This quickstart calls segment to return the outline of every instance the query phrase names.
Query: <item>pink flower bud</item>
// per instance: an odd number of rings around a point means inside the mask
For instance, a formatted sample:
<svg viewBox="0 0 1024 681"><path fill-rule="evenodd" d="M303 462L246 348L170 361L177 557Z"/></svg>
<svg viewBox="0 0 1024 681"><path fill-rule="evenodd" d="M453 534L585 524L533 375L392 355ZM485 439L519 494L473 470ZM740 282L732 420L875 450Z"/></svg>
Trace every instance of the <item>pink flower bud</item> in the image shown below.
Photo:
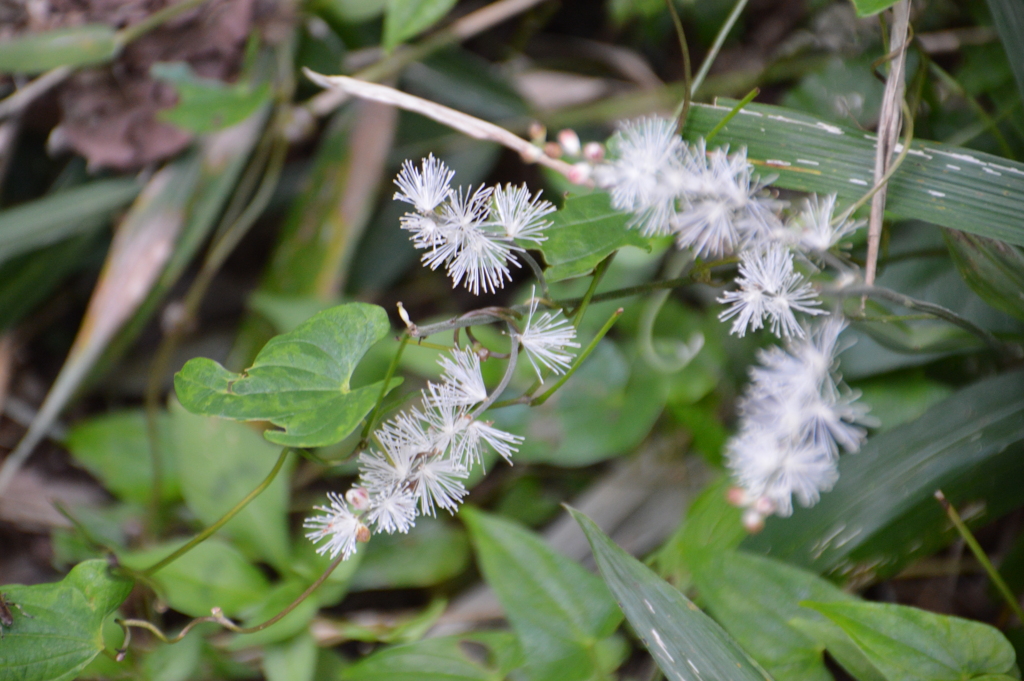
<svg viewBox="0 0 1024 681"><path fill-rule="evenodd" d="M360 523L356 531L355 537L357 542L361 543L365 543L369 542L371 537L371 533L369 529L364 525Z"/></svg>
<svg viewBox="0 0 1024 681"><path fill-rule="evenodd" d="M743 514L742 519L742 523L744 527L749 533L754 534L758 533L764 529L765 524L763 516L753 509L747 509Z"/></svg>
<svg viewBox="0 0 1024 681"><path fill-rule="evenodd" d="M565 155L572 157L576 157L580 155L581 149L581 142L576 132L570 129L564 129L559 132L557 138L559 144Z"/></svg>
<svg viewBox="0 0 1024 681"><path fill-rule="evenodd" d="M357 511L363 511L369 508L370 501L368 491L362 487L354 487L347 491L345 497L347 502Z"/></svg>
<svg viewBox="0 0 1024 681"><path fill-rule="evenodd" d="M575 184L582 184L588 181L592 172L592 166L584 162L580 162L572 166L572 168L568 174L568 179Z"/></svg>
<svg viewBox="0 0 1024 681"><path fill-rule="evenodd" d="M745 489L737 486L731 486L726 493L726 499L729 504L733 506L743 508L750 505L751 500Z"/></svg>
<svg viewBox="0 0 1024 681"><path fill-rule="evenodd" d="M533 121L529 127L528 134L531 141L535 144L540 144L544 142L547 134L546 127L541 123L537 121Z"/></svg>
<svg viewBox="0 0 1024 681"><path fill-rule="evenodd" d="M592 163L598 163L604 159L605 149L603 145L597 142L588 142L583 148L583 158Z"/></svg>

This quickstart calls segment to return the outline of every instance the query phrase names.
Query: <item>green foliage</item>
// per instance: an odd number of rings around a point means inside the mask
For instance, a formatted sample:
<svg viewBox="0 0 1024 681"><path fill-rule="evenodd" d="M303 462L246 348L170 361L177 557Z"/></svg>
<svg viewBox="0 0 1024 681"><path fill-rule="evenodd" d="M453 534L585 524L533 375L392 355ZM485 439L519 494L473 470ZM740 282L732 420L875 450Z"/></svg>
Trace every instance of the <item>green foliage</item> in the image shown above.
<svg viewBox="0 0 1024 681"><path fill-rule="evenodd" d="M351 588L358 591L362 590L428 587L439 584L462 573L470 562L469 541L461 529L442 519L422 518L407 534L379 535L358 553L363 554L360 567L352 578Z"/></svg>
<svg viewBox="0 0 1024 681"><path fill-rule="evenodd" d="M1024 437L1024 374L1016 372L980 381L930 408L920 418L871 439L856 456L843 456L839 463L840 478L834 489L811 509L797 509L791 518L771 518L763 532L748 539L744 546L817 571L845 576L882 576L891 574L913 558L928 553L950 539L950 529L945 515L932 496L940 488L953 503L985 499L986 518L993 519L1019 504L1016 481L1024 471L1019 445Z"/></svg>
<svg viewBox="0 0 1024 681"><path fill-rule="evenodd" d="M732 681L771 681L771 677L747 655L727 633L681 593L614 544L593 521L577 511L570 511L580 525L589 542L601 574L633 629L647 648L666 677L691 681L706 679L728 679Z"/></svg>
<svg viewBox="0 0 1024 681"><path fill-rule="evenodd" d="M627 228L628 216L612 208L609 196L601 191L589 194L567 197L563 208L551 216L552 226L544 231L548 239L539 245L548 266L544 276L550 283L586 274L611 253L626 245L649 248L648 240L642 237L639 231Z"/></svg>
<svg viewBox="0 0 1024 681"><path fill-rule="evenodd" d="M981 623L956 617L939 615L911 607L882 603L850 602L805 602L806 606L823 614L844 630L858 645L873 665L890 681L961 681L967 679L995 676L1009 681L1015 658L1014 648L996 628Z"/></svg>
<svg viewBox="0 0 1024 681"><path fill-rule="evenodd" d="M219 607L228 616L236 616L264 601L270 593L270 587L264 575L233 546L213 536L159 571L152 578L162 599L172 608L193 617L208 616L212 607ZM147 549L122 554L118 557L124 565L137 570L146 569L179 548L183 542L174 541Z"/></svg>
<svg viewBox="0 0 1024 681"><path fill-rule="evenodd" d="M175 377L175 388L181 404L194 413L240 420L266 420L284 429L265 431L266 439L277 444L295 447L314 447L335 444L351 433L372 408L382 389L380 382L352 390L348 382L358 361L373 344L383 338L389 331L387 316L381 307L360 303L350 303L321 312L291 332L275 337L260 351L251 367L242 374L230 372L214 361L203 358L190 360Z"/></svg>
<svg viewBox="0 0 1024 681"><path fill-rule="evenodd" d="M852 0L858 16L863 17L876 14L886 9L895 4L898 0Z"/></svg>
<svg viewBox="0 0 1024 681"><path fill-rule="evenodd" d="M104 649L102 630L104 621L128 596L132 588L131 580L114 576L106 560L91 560L78 563L62 581L32 586L8 585L1 587L9 602L19 604L24 612L12 607L14 625L6 627L0 646L0 678L22 681L61 681L73 679Z"/></svg>
<svg viewBox="0 0 1024 681"><path fill-rule="evenodd" d="M1003 242L954 230L943 230L943 234L958 271L969 287L991 306L1024 321L1024 298L1020 295L1024 287L1024 256L1018 248Z"/></svg>
<svg viewBox="0 0 1024 681"><path fill-rule="evenodd" d="M0 72L26 74L38 73L63 66L78 67L103 63L115 57L122 47L112 26L96 23L35 33L29 33L0 42Z"/></svg>
<svg viewBox="0 0 1024 681"><path fill-rule="evenodd" d="M472 634L430 639L423 641L384 649L364 659L343 671L340 678L344 681L501 681L512 670L522 665L524 659L514 636L505 632L480 632Z"/></svg>
<svg viewBox="0 0 1024 681"><path fill-rule="evenodd" d="M457 0L388 0L384 24L382 47L386 50L390 51L400 44L426 30L444 17L455 4Z"/></svg>
<svg viewBox="0 0 1024 681"><path fill-rule="evenodd" d="M187 506L204 525L212 525L262 482L274 467L280 450L260 436L258 432L245 424L190 414L176 404L171 409L170 424L174 446L172 450L181 482L181 491ZM264 560L280 569L285 569L289 562L287 515L291 462L287 462L270 486L238 513L222 530L250 557Z"/></svg>
<svg viewBox="0 0 1024 681"><path fill-rule="evenodd" d="M105 488L123 500L144 504L150 500L153 489L153 463L145 412L138 410L110 413L77 423L68 434L65 443L72 454L86 469L103 483ZM160 414L157 423L161 461L161 499L166 502L180 498L181 493L177 471L177 457L166 414Z"/></svg>
<svg viewBox="0 0 1024 681"><path fill-rule="evenodd" d="M1019 187L1024 174L1024 164L983 152L931 142L912 142L907 158L888 183L886 211L899 218L915 219L1024 246L1024 231L1018 218L1024 211L1024 196ZM842 201L852 202L861 198L873 185L874 137L851 127L829 123L787 108L751 103L727 123L716 136L713 144L747 148L748 158L766 175L777 175L774 186L823 194L836 193ZM690 110L683 136L691 141L707 134L732 110L733 103L722 101L716 106L696 104Z"/></svg>
<svg viewBox="0 0 1024 681"><path fill-rule="evenodd" d="M532 681L590 679L612 670L602 669L597 647L599 641L613 633L622 618L605 586L595 577L569 559L555 552L530 532L511 522L467 508L459 514L467 524L484 578L495 592L518 636Z"/></svg>
<svg viewBox="0 0 1024 681"><path fill-rule="evenodd" d="M178 102L173 108L161 111L159 115L160 120L197 134L212 132L238 124L253 114L270 99L271 85L265 82L255 86L247 82L240 82L230 85L214 79L201 78L195 74L189 65L183 62L153 64L150 70L151 74L160 80L173 84L178 94Z"/></svg>

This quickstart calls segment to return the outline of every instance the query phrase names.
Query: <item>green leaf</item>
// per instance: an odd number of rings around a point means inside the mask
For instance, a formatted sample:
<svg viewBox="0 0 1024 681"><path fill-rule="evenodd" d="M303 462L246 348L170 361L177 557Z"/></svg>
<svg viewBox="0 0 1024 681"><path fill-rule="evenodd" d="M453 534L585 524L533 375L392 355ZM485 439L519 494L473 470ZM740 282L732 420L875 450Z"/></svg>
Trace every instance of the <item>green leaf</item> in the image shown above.
<svg viewBox="0 0 1024 681"><path fill-rule="evenodd" d="M993 24L998 33L1017 84L1020 94L1024 97L1024 4L1017 0L986 0L993 19Z"/></svg>
<svg viewBox="0 0 1024 681"><path fill-rule="evenodd" d="M304 633L286 642L265 648L263 658L262 667L267 681L312 681L315 677L317 660L319 649L316 642L309 633Z"/></svg>
<svg viewBox="0 0 1024 681"><path fill-rule="evenodd" d="M58 242L80 233L93 231L113 212L132 201L140 190L140 185L133 180L121 179L97 180L78 187L57 192L31 202L0 212L0 262L4 262L20 254Z"/></svg>
<svg viewBox="0 0 1024 681"><path fill-rule="evenodd" d="M711 679L734 681L771 681L771 677L716 623L681 593L612 542L593 521L571 508L571 513L586 535L601 573L634 631L644 643L667 678L685 681L704 681Z"/></svg>
<svg viewBox="0 0 1024 681"><path fill-rule="evenodd" d="M893 573L914 558L932 552L954 537L944 512L932 497L936 489L942 489L953 504L971 503L985 512L973 516L973 521L990 521L1020 504L1019 482L1024 475L1024 374L1018 371L980 381L930 408L918 419L870 439L858 454L839 458L839 482L813 509L797 509L791 518L769 518L764 531L747 539L743 546L819 572L840 576L883 577Z"/></svg>
<svg viewBox="0 0 1024 681"><path fill-rule="evenodd" d="M170 423L173 445L166 458L174 457L181 480L181 492L189 509L206 525L213 524L257 487L273 469L281 450L269 443L254 430L244 424L190 414L175 403L171 411ZM220 530L235 539L239 547L252 558L265 560L280 569L285 569L290 561L287 516L291 465L288 461L273 482Z"/></svg>
<svg viewBox="0 0 1024 681"><path fill-rule="evenodd" d="M895 427L916 419L937 403L949 397L953 390L948 385L932 380L919 371L912 371L858 382L851 386L862 393L859 402L869 407L871 416L878 419L878 426L873 430L876 434L890 430Z"/></svg>
<svg viewBox="0 0 1024 681"><path fill-rule="evenodd" d="M984 675L1008 673L1014 664L1015 652L1009 641L995 628L979 622L932 613L912 607L883 603L859 602L804 602L805 606L821 613L840 626L861 649L874 666L890 681L960 681Z"/></svg>
<svg viewBox="0 0 1024 681"><path fill-rule="evenodd" d="M209 616L212 607L220 607L227 616L236 616L248 607L260 604L268 595L271 590L266 579L258 569L247 561L237 549L215 537L211 537L163 568L152 576L161 596L172 608L192 617ZM137 570L146 569L179 548L184 542L178 541L118 556L123 564Z"/></svg>
<svg viewBox="0 0 1024 681"><path fill-rule="evenodd" d="M514 523L466 507L459 513L466 523L486 582L495 592L520 640L532 681L590 679L600 670L595 648L598 641L612 634L621 620L621 615L603 583L572 560L554 551L535 535Z"/></svg>
<svg viewBox="0 0 1024 681"><path fill-rule="evenodd" d="M387 11L384 21L384 29L382 45L386 51L390 51L403 42L419 34L433 25L447 14L450 9L455 5L457 0L388 0Z"/></svg>
<svg viewBox="0 0 1024 681"><path fill-rule="evenodd" d="M38 73L62 66L76 67L102 63L110 60L116 56L121 47L114 29L107 24L86 24L79 26L36 33L28 33L0 42L0 73Z"/></svg>
<svg viewBox="0 0 1024 681"><path fill-rule="evenodd" d="M853 0L857 15L863 17L876 14L886 9L895 4L898 0Z"/></svg>
<svg viewBox="0 0 1024 681"><path fill-rule="evenodd" d="M104 648L102 633L103 621L128 597L133 585L132 581L112 575L107 560L88 560L79 564L60 582L30 586L6 585L1 588L9 602L20 605L24 613L12 606L13 625L4 629L4 637L0 642L2 677L6 679L60 681L74 679Z"/></svg>
<svg viewBox="0 0 1024 681"><path fill-rule="evenodd" d="M155 648L145 656L142 665L145 681L188 681L197 677L204 644L204 638L198 635L186 636L180 641L174 644L155 643Z"/></svg>
<svg viewBox="0 0 1024 681"><path fill-rule="evenodd" d="M112 412L77 423L68 433L65 444L77 461L102 482L107 490L123 500L144 504L150 502L152 491L152 458L145 414L141 409L117 412ZM168 431L168 420L166 414L162 413L157 418L161 455L161 498L165 501L176 500L181 494L178 478L173 442Z"/></svg>
<svg viewBox="0 0 1024 681"><path fill-rule="evenodd" d="M816 575L768 558L735 551L730 551L706 556L692 562L694 581L703 602L714 617L777 681L831 681L832 677L824 663L821 644L789 625L789 619L809 614L798 605L803 600L830 601L851 601L855 599ZM819 617L816 625L825 626L827 621Z"/></svg>
<svg viewBox="0 0 1024 681"><path fill-rule="evenodd" d="M551 215L552 225L544 232L548 239L539 245L548 266L545 274L548 281L553 282L586 274L608 255L626 245L649 249L648 240L642 237L639 231L627 227L629 216L612 208L610 196L602 191L589 194L567 197L563 208Z"/></svg>
<svg viewBox="0 0 1024 681"><path fill-rule="evenodd" d="M912 218L1024 246L1024 228L1019 217L1024 213L1024 164L978 151L931 142L912 142L908 156L888 183L886 211L899 218ZM838 193L841 202L849 203L862 197L873 183L875 137L860 130L823 121L787 108L751 103L724 126L714 139L715 145L747 148L748 159L766 175L778 175L773 184L781 188L825 194ZM733 109L727 101L717 106L696 104L691 107L683 137L691 141L704 136Z"/></svg>
<svg viewBox="0 0 1024 681"><path fill-rule="evenodd" d="M381 382L352 390L348 381L359 360L373 344L383 338L390 329L386 312L378 306L361 303L350 303L321 312L289 333L273 337L258 354L252 367L241 374L231 372L212 360L202 358L190 360L175 376L175 387L179 400L185 408L194 413L238 420L267 420L285 430L266 430L265 439L280 445L296 447L316 447L334 444L350 434L373 407L381 391Z"/></svg>
<svg viewBox="0 0 1024 681"><path fill-rule="evenodd" d="M470 558L469 545L466 535L461 529L444 520L423 517L407 534L378 535L357 553L363 554L362 561L351 582L352 591L404 588L420 588L433 586L459 575L468 566Z"/></svg>
<svg viewBox="0 0 1024 681"><path fill-rule="evenodd" d="M158 112L158 119L194 133L203 134L230 127L246 119L270 99L270 83L262 83L256 86L243 81L230 85L218 80L203 78L196 75L188 64L183 62L153 64L149 72L156 78L174 85L179 96L176 107Z"/></svg>
<svg viewBox="0 0 1024 681"><path fill-rule="evenodd" d="M340 678L346 681L502 681L509 672L522 664L523 657L516 644L515 636L506 632L478 632L472 634L429 639L414 643L386 648L375 653L342 671Z"/></svg>
<svg viewBox="0 0 1024 681"><path fill-rule="evenodd" d="M310 622L319 610L319 604L315 598L307 598L279 621L260 631L236 636L229 645L229 650L238 650L276 643L289 639L306 630ZM243 626L248 627L259 625L277 615L286 607L295 601L309 586L309 582L292 578L279 583L274 586L261 604L252 611L246 619Z"/></svg>
<svg viewBox="0 0 1024 681"><path fill-rule="evenodd" d="M944 237L957 269L969 287L991 306L1024 321L1024 256L1019 249L1007 243L954 230L943 230Z"/></svg>

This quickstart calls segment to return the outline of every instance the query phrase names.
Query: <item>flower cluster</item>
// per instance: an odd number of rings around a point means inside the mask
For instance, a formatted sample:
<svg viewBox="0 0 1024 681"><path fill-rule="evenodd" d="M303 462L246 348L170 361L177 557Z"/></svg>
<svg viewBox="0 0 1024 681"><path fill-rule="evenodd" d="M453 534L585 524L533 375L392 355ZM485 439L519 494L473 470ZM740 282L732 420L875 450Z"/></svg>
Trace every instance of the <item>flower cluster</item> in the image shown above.
<svg viewBox="0 0 1024 681"><path fill-rule="evenodd" d="M416 210L401 217L401 227L411 233L412 242L417 248L426 250L421 261L432 269L444 266L456 287L461 283L476 296L482 291L493 293L511 279L510 266L521 267L514 253L524 253L523 242L541 243L544 239L543 232L551 223L544 217L556 209L551 203L531 194L526 186L485 187L452 189L450 185L454 173L442 162L431 155L422 160L419 170L407 159L395 181L399 189L394 198L412 205Z"/></svg>
<svg viewBox="0 0 1024 681"><path fill-rule="evenodd" d="M776 346L759 352L760 366L750 369L751 380L740 403L741 424L738 433L727 445L727 461L744 493L743 504L749 506L747 524L756 527L762 518L773 513L783 516L792 514L792 495L805 507L816 503L821 492L830 490L838 476L837 461L840 449L857 452L865 437L866 407L855 402L860 393L848 389L836 372L839 336L846 324L841 317L829 316L799 338L790 340L785 349Z"/></svg>
<svg viewBox="0 0 1024 681"><path fill-rule="evenodd" d="M610 143L611 158L594 169L595 183L610 193L614 207L634 214L631 226L640 228L646 236L673 234L680 248L690 248L701 257L720 257L767 238L780 226L775 213L780 204L763 193L764 183L753 176L744 150L731 154L725 148L708 152L703 141L691 146L685 143L678 133L674 121L658 118L645 118L622 125Z"/></svg>
<svg viewBox="0 0 1024 681"><path fill-rule="evenodd" d="M329 494L330 506L316 508L326 514L307 519L303 527L311 530L306 536L315 542L327 541L317 549L334 557L341 552L347 559L356 549L356 542L370 539L370 526L376 532L405 533L412 527L418 515L435 515L437 507L454 513L467 493L464 483L473 465L481 462L486 446L509 461L523 439L496 428L477 417L476 410L489 399L480 368L480 358L470 349L456 348L440 360L443 374L441 383L428 383L422 394L422 406L399 414L376 430L373 438L379 446L359 455L360 473L359 485L348 491L343 500L338 494Z"/></svg>

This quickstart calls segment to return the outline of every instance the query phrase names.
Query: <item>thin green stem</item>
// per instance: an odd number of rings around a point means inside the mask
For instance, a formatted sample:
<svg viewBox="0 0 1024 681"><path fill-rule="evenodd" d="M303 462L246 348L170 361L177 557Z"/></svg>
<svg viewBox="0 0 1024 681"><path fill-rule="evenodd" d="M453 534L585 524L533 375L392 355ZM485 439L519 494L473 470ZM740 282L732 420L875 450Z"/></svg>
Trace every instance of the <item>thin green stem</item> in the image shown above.
<svg viewBox="0 0 1024 681"><path fill-rule="evenodd" d="M683 24L672 0L664 0L672 19L677 35L683 60L684 69L683 80L683 99L674 114L679 131L683 130L687 119L693 95L691 61Z"/></svg>
<svg viewBox="0 0 1024 681"><path fill-rule="evenodd" d="M937 490L934 495L946 512L948 517L996 587L1020 622L1024 623L1024 614L1019 601L1014 595L1005 581L991 562L980 545L955 508L945 497L941 490Z"/></svg>
<svg viewBox="0 0 1024 681"><path fill-rule="evenodd" d="M125 45L183 13L206 2L206 0L184 0L156 12L139 22L121 29L117 34L117 39L120 45Z"/></svg>
<svg viewBox="0 0 1024 681"><path fill-rule="evenodd" d="M1016 155L999 129L996 121L973 96L972 97L955 78L925 54L920 54L927 62L928 70L965 101L978 118L980 123L991 133L1005 157L1015 159Z"/></svg>
<svg viewBox="0 0 1024 681"><path fill-rule="evenodd" d="M212 608L213 615L193 619L175 636L169 637L157 627L147 620L135 619L118 619L114 621L126 632L122 647L116 652L118 661L123 660L131 640L130 628L142 628L148 630L165 644L174 644L182 640L192 628L203 623L216 623L233 632L241 634L255 633L271 626L286 616L314 592L345 559L344 553L335 558L325 571L300 595L290 604L274 616L260 624L250 627L240 627L225 616L219 607Z"/></svg>
<svg viewBox="0 0 1024 681"><path fill-rule="evenodd" d="M661 309L670 294L670 290L662 289L653 293L644 305L641 315L638 333L638 341L641 354L649 366L665 373L674 373L684 368L703 345L703 336L698 334L699 340L696 350L692 349L689 344L680 343L681 347L675 360L667 360L656 351L653 345L653 331L656 320ZM670 256L665 271L667 276L672 279L678 278L691 262L691 257L688 251L677 251Z"/></svg>
<svg viewBox="0 0 1024 681"><path fill-rule="evenodd" d="M836 289L823 289L821 294L838 298L865 297L888 301L909 309L920 311L944 320L965 330L982 340L1002 359L1008 359L1012 354L1007 346L989 331L978 326L954 312L942 306L913 298L902 293L881 287L870 285L850 285Z"/></svg>
<svg viewBox="0 0 1024 681"><path fill-rule="evenodd" d="M595 269L588 289L574 315L572 323L574 328L578 329L583 319L585 313L592 299L601 280L602 280L617 252L617 250L599 263Z"/></svg>
<svg viewBox="0 0 1024 681"><path fill-rule="evenodd" d="M737 0L736 4L717 34L715 39L699 70L692 82L691 91L695 92L699 89L732 28L735 24L746 5L749 0Z"/></svg>
<svg viewBox="0 0 1024 681"><path fill-rule="evenodd" d="M507 387L514 373L519 352L519 336L515 333L511 333L511 344L508 362L505 373L500 383L491 393L486 400L482 403L472 412L471 417L476 418L493 405L495 401Z"/></svg>
<svg viewBox="0 0 1024 681"><path fill-rule="evenodd" d="M400 341L399 346L387 369L380 393L373 410L365 423L361 436L361 441L365 442L370 434L373 430L380 415L385 396L387 395L389 385L396 372L401 357L410 338L409 334L403 334Z"/></svg>
<svg viewBox="0 0 1024 681"><path fill-rule="evenodd" d="M542 288L544 298L550 299L550 291L542 269L536 261L528 252L524 250L519 254L529 267L530 267Z"/></svg>
<svg viewBox="0 0 1024 681"><path fill-rule="evenodd" d="M705 143L709 144L714 137L748 104L760 93L760 89L755 87L735 105L731 111L719 121L705 137Z"/></svg>
<svg viewBox="0 0 1024 681"><path fill-rule="evenodd" d="M622 314L624 310L620 307L614 312L583 351L576 359L573 364L565 374L550 388L541 395L530 400L530 406L538 406L544 404L561 386L565 384L582 363L593 351L599 342L607 333Z"/></svg>
<svg viewBox="0 0 1024 681"><path fill-rule="evenodd" d="M216 522L205 529L184 545L154 565L142 571L143 575L150 576L180 557L211 536L234 517L273 482L283 466L291 449L286 447L281 453L275 465L266 478L244 498Z"/></svg>

